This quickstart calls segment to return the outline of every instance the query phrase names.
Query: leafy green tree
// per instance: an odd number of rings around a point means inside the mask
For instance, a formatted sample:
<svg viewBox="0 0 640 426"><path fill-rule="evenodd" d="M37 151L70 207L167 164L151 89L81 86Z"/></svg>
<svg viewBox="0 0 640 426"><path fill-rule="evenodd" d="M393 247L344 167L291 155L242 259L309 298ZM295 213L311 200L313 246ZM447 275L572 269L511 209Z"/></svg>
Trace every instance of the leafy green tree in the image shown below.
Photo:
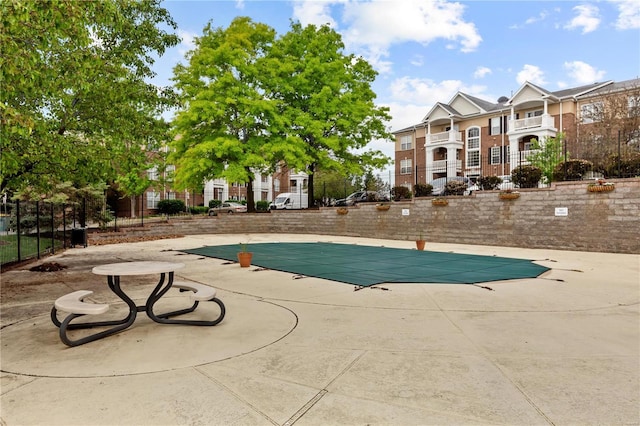
<svg viewBox="0 0 640 426"><path fill-rule="evenodd" d="M223 178L230 182L248 183L247 202L249 211L255 211L253 188L254 172L268 169L273 163L269 127L279 118L273 102L266 96L262 86L262 78L258 62L267 52L275 37L275 31L267 25L255 23L245 16L233 20L227 29L213 28L209 23L205 28L202 36L196 39L196 48L187 55L188 65L177 65L174 70L174 80L181 96L182 106L174 122L176 140L171 144L175 150L170 158L177 166L175 180L178 189L200 186L208 179Z"/></svg>
<svg viewBox="0 0 640 426"><path fill-rule="evenodd" d="M314 202L314 176L317 171L335 170L345 175L362 175L367 167L380 168L389 163L390 159L378 151L361 152L370 141L377 139L392 139L384 124L390 119L387 108L374 105L376 95L370 87L376 76L375 70L363 58L343 53L344 46L339 34L328 26L317 27L313 25L304 27L298 23L292 23L290 31L275 41L269 53L261 63L267 97L275 101L279 113L278 120L269 128L274 138L271 151L276 160L284 161L290 168L305 172L309 175L308 194L310 207Z"/></svg>
<svg viewBox="0 0 640 426"><path fill-rule="evenodd" d="M118 175L138 173L147 160L143 148L154 147L154 141L164 141L167 127L158 116L174 102L171 90L156 87L145 80L154 75L151 69L155 55L162 55L167 48L178 44L179 38L159 27L175 29L176 25L166 10L159 6L159 0L109 0L81 2L72 0L41 1L37 0L8 0L0 2L0 44L2 51L0 58L0 192L14 193L28 186L40 194L51 193L60 182L71 182L77 187L117 180Z"/></svg>
<svg viewBox="0 0 640 426"><path fill-rule="evenodd" d="M554 171L558 165L563 162L564 158L563 149L563 142L564 136L562 133L558 133L556 137L547 138L542 144L534 138L531 148L533 152L527 158L531 165L538 168L542 172L543 182L547 184L553 180ZM566 153L567 157L570 154Z"/></svg>
<svg viewBox="0 0 640 426"><path fill-rule="evenodd" d="M332 170L327 171L323 170L315 172L315 181L317 188L316 194L318 200L325 198L325 202L332 199L341 199L358 190L360 186L356 184L357 177L353 176L346 176L338 171Z"/></svg>

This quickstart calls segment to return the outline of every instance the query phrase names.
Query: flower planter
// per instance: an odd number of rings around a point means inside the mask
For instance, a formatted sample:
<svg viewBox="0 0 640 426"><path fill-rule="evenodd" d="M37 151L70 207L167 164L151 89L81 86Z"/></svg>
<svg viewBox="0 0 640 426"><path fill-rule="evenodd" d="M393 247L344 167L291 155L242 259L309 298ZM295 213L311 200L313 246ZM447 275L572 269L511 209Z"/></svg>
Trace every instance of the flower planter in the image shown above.
<svg viewBox="0 0 640 426"><path fill-rule="evenodd" d="M376 205L376 209L379 211L388 211L390 209L390 205Z"/></svg>
<svg viewBox="0 0 640 426"><path fill-rule="evenodd" d="M237 257L241 267L249 267L251 263L252 257L252 252L238 252Z"/></svg>
<svg viewBox="0 0 640 426"><path fill-rule="evenodd" d="M514 200L520 197L520 194L516 192L512 192L510 193L501 193L499 194L499 198L502 200Z"/></svg>
<svg viewBox="0 0 640 426"><path fill-rule="evenodd" d="M607 192L612 191L615 189L615 185L611 185L603 184L604 185L596 184L589 184L587 187L588 192Z"/></svg>
<svg viewBox="0 0 640 426"><path fill-rule="evenodd" d="M449 203L447 199L433 199L432 201L432 205L437 206L447 206Z"/></svg>
<svg viewBox="0 0 640 426"><path fill-rule="evenodd" d="M416 240L416 246L417 250L422 251L423 251L425 246L426 242L425 240Z"/></svg>
<svg viewBox="0 0 640 426"><path fill-rule="evenodd" d="M335 211L340 215L344 215L348 214L349 210L346 208L339 208Z"/></svg>

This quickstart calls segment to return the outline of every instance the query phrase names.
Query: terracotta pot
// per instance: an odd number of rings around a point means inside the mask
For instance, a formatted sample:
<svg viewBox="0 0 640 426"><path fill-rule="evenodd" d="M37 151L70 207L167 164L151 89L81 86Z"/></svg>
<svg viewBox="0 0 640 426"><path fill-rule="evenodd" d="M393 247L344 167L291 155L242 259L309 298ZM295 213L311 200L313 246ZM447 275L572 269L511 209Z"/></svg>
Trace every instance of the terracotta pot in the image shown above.
<svg viewBox="0 0 640 426"><path fill-rule="evenodd" d="M252 252L238 252L237 257L241 267L249 267L251 263L252 257Z"/></svg>
<svg viewBox="0 0 640 426"><path fill-rule="evenodd" d="M336 210L337 214L343 215L348 214L349 210L346 208L339 208Z"/></svg>
<svg viewBox="0 0 640 426"><path fill-rule="evenodd" d="M425 240L416 240L416 246L417 250L422 251L423 251L425 246L426 242Z"/></svg>
<svg viewBox="0 0 640 426"><path fill-rule="evenodd" d="M433 199L432 201L432 205L437 206L447 206L449 202L445 199Z"/></svg>
<svg viewBox="0 0 640 426"><path fill-rule="evenodd" d="M390 209L390 205L377 205L376 208L379 211L388 211Z"/></svg>

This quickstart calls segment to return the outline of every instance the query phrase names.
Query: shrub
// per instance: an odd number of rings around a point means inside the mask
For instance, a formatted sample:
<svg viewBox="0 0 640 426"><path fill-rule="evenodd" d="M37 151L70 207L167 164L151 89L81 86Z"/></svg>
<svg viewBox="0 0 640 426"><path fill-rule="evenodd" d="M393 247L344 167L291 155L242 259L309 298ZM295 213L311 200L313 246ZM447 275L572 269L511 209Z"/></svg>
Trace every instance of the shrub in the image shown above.
<svg viewBox="0 0 640 426"><path fill-rule="evenodd" d="M267 211L269 210L270 202L268 201L261 200L256 202L256 210L259 211Z"/></svg>
<svg viewBox="0 0 640 426"><path fill-rule="evenodd" d="M431 195L433 190L433 186L429 184L417 184L413 186L413 192L415 196L416 197L420 197L427 196Z"/></svg>
<svg viewBox="0 0 640 426"><path fill-rule="evenodd" d="M163 214L172 215L180 213L185 211L185 205L182 200L170 199L166 199L158 202L158 209L159 213Z"/></svg>
<svg viewBox="0 0 640 426"><path fill-rule="evenodd" d="M210 200L208 204L209 208L213 208L220 207L222 203L222 201L220 200L212 199L214 200Z"/></svg>
<svg viewBox="0 0 640 426"><path fill-rule="evenodd" d="M553 181L561 181L582 180L586 173L593 170L593 165L590 161L577 159L572 159L565 162L559 163L553 171Z"/></svg>
<svg viewBox="0 0 640 426"><path fill-rule="evenodd" d="M445 195L464 195L464 193L467 189L467 184L468 183L456 180L453 180L446 183L444 191Z"/></svg>
<svg viewBox="0 0 640 426"><path fill-rule="evenodd" d="M542 176L542 172L540 168L533 166L527 165L523 165L515 168L511 173L513 182L515 185L521 188L536 188Z"/></svg>
<svg viewBox="0 0 640 426"><path fill-rule="evenodd" d="M504 181L500 177L496 176L485 176L478 178L476 183L481 190L494 190L499 189L499 185Z"/></svg>
<svg viewBox="0 0 640 426"><path fill-rule="evenodd" d="M391 191L391 195L395 201L397 201L401 199L410 199L411 197L411 192L407 187L403 186L394 186Z"/></svg>
<svg viewBox="0 0 640 426"><path fill-rule="evenodd" d="M208 213L209 208L204 206L194 206L190 208L190 213L195 214L204 214Z"/></svg>
<svg viewBox="0 0 640 426"><path fill-rule="evenodd" d="M618 157L616 156L610 159L609 163L605 169L605 173L607 177L636 177L640 176L640 153L636 153L627 156L620 161L620 164L618 168Z"/></svg>

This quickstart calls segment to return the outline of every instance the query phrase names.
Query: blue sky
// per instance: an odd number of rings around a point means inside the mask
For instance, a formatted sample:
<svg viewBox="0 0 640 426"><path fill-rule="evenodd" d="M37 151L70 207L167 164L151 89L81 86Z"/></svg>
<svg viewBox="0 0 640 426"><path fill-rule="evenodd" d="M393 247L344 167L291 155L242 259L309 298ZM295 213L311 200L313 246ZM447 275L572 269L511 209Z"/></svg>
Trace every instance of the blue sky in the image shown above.
<svg viewBox="0 0 640 426"><path fill-rule="evenodd" d="M155 63L156 84L168 85L174 67L193 46L193 40L210 20L215 27L226 27L236 16L248 16L255 21L268 24L280 34L288 31L291 19L306 24L328 24L341 34L346 47L345 52L361 55L371 63L379 74L373 86L379 104L390 107L393 118L389 124L392 131L419 123L436 101L448 102L459 90L492 102L516 92L524 81L530 81L552 91L607 80L620 81L640 77L640 0L606 0L591 2L561 1L464 1L460 2L399 0L369 1L337 0L315 1L228 1L224 0L194 1L168 0L162 3L177 23L182 43L168 52ZM394 144L374 140L369 147L380 150L393 158Z"/></svg>

